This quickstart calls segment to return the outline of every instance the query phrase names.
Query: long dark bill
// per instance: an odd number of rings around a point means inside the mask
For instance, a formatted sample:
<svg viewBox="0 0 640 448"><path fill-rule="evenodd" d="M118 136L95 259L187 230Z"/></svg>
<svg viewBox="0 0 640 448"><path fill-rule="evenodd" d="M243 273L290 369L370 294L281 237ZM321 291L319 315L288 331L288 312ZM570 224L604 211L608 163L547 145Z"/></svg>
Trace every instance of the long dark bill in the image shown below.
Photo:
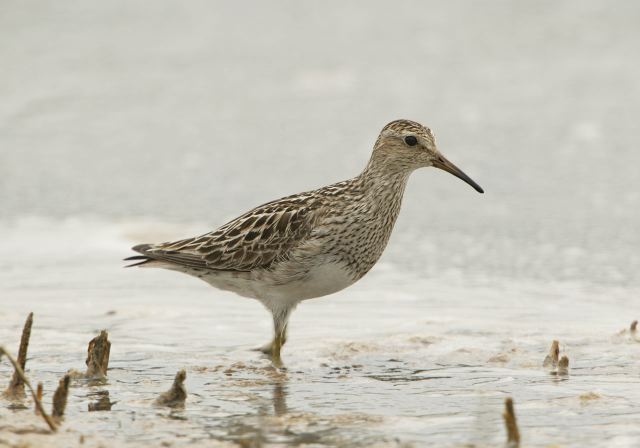
<svg viewBox="0 0 640 448"><path fill-rule="evenodd" d="M438 168L450 173L466 182L475 189L478 193L484 193L484 190L480 186L461 170L443 156L439 154L435 160L432 163L434 167Z"/></svg>

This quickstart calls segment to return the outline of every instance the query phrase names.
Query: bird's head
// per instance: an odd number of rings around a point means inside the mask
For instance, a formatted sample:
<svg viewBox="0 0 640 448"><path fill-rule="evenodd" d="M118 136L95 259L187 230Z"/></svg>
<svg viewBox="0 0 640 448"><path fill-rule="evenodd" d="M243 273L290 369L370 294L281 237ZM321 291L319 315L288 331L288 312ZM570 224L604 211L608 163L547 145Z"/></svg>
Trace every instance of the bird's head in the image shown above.
<svg viewBox="0 0 640 448"><path fill-rule="evenodd" d="M461 179L473 187L477 192L484 193L483 189L461 170L443 156L438 150L434 135L430 129L418 123L408 120L401 119L390 122L382 130L375 144L371 162L379 167L383 166L388 170L403 172L410 172L418 168L432 166L448 172Z"/></svg>

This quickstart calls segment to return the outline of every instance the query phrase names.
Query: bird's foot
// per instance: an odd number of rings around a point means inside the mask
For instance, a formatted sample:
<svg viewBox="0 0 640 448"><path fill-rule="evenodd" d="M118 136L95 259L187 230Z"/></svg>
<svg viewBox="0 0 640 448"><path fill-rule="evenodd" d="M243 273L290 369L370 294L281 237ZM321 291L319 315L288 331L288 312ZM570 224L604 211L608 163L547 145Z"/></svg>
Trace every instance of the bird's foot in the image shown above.
<svg viewBox="0 0 640 448"><path fill-rule="evenodd" d="M279 368L283 368L283 364L281 358L281 349L285 342L286 342L286 338L284 330L280 332L277 332L271 345L271 356L274 367Z"/></svg>
<svg viewBox="0 0 640 448"><path fill-rule="evenodd" d="M284 366L280 355L282 347L286 341L286 336L279 334L281 335L276 335L272 341L254 350L258 351L271 358L273 365L277 368L281 368Z"/></svg>
<svg viewBox="0 0 640 448"><path fill-rule="evenodd" d="M258 351L262 353L271 357L273 357L274 351L274 347L276 343L276 339L275 337L272 341L262 346L252 349L254 351ZM281 340L280 346L284 345L286 341L286 336L284 336Z"/></svg>
<svg viewBox="0 0 640 448"><path fill-rule="evenodd" d="M262 346L251 349L251 350L260 352L266 355L271 356L273 351L273 343L271 342Z"/></svg>
<svg viewBox="0 0 640 448"><path fill-rule="evenodd" d="M251 350L260 352L266 356L266 357L270 358L272 362L274 367L279 368L283 368L284 366L280 354L280 350L274 350L275 346L275 340L260 347L258 347Z"/></svg>
<svg viewBox="0 0 640 448"><path fill-rule="evenodd" d="M272 355L271 358L273 366L277 369L283 369L284 367L284 363L283 363L281 358L279 355L275 356Z"/></svg>

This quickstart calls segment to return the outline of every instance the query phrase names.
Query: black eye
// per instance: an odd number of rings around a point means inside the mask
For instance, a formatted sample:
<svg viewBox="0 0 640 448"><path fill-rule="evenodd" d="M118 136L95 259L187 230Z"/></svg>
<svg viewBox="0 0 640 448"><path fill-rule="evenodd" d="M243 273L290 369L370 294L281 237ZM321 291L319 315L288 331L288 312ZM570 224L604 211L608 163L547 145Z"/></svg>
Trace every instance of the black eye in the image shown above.
<svg viewBox="0 0 640 448"><path fill-rule="evenodd" d="M404 138L404 142L408 145L411 146L415 146L417 143L417 138L414 136L408 136Z"/></svg>

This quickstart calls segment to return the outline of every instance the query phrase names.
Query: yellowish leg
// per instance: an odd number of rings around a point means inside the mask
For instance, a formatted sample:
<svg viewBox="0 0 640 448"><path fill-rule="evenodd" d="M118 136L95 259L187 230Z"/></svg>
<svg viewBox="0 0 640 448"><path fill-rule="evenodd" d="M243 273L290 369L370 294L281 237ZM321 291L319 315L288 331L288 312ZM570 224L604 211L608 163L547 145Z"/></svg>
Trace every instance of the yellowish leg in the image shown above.
<svg viewBox="0 0 640 448"><path fill-rule="evenodd" d="M281 348L285 343L287 339L287 322L289 313L287 312L286 314L277 317L281 318L274 318L274 339L271 345L271 351L272 361L275 367L281 368L283 365L281 357Z"/></svg>
<svg viewBox="0 0 640 448"><path fill-rule="evenodd" d="M283 365L281 358L281 348L283 344L283 339L281 334L276 334L276 335L273 341L272 348L272 362L275 367L281 368Z"/></svg>

